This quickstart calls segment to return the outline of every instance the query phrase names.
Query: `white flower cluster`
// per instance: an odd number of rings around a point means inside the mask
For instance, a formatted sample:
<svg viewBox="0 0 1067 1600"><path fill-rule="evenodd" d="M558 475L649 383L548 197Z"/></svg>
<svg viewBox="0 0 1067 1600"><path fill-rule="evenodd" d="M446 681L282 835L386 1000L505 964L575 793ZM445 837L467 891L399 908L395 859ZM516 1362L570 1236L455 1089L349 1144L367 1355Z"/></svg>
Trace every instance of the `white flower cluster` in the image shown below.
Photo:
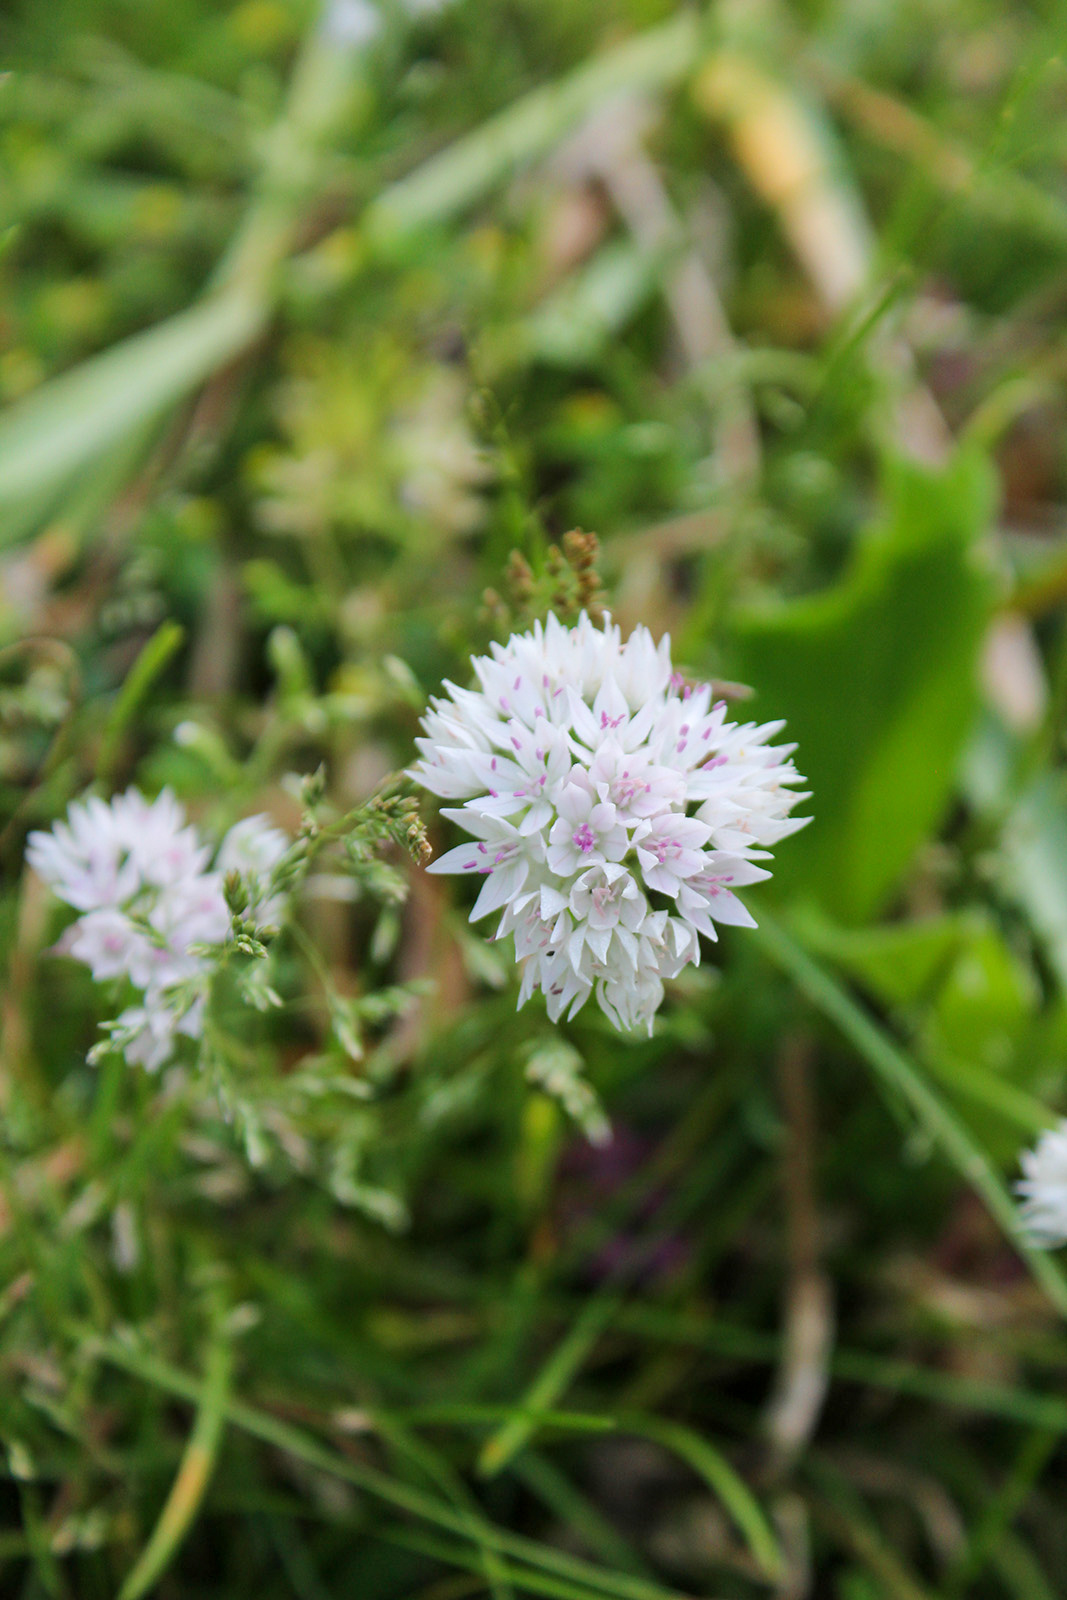
<svg viewBox="0 0 1067 1600"><path fill-rule="evenodd" d="M1024 1229L1034 1244L1049 1249L1067 1244L1067 1119L1056 1128L1043 1133L1033 1150L1025 1151L1020 1159L1024 1176L1015 1186L1022 1199L1021 1216Z"/></svg>
<svg viewBox="0 0 1067 1600"><path fill-rule="evenodd" d="M431 701L414 776L435 795L460 804L443 811L474 837L430 865L430 872L466 874L484 880L470 920L503 910L497 937L512 933L523 972L519 1005L540 987L552 1019L577 1012L592 994L618 1028L651 1027L668 979L700 959L699 934L715 939L717 923L755 924L733 891L770 876L759 862L773 845L808 821L787 816L801 796L789 787L802 781L788 758L793 747L768 744L783 723L737 725L727 720L725 702L713 703L708 685L688 686L672 669L667 637L657 646L644 626L624 641L609 618L600 629L585 616L571 629L553 618L473 661L479 688L446 687L450 698Z"/></svg>
<svg viewBox="0 0 1067 1600"><path fill-rule="evenodd" d="M262 817L245 818L228 831L215 857L186 818L180 803L166 789L152 804L133 788L108 803L94 797L70 806L66 822L58 822L51 831L30 834L26 860L60 898L82 913L63 936L59 949L87 965L97 980L126 979L141 993L138 1002L125 1010L111 1027L127 1058L154 1072L170 1058L179 1034L198 1038L203 1028L204 986L195 982L211 973L212 959L202 947L221 944L230 935L231 919L224 892L225 875L235 869L250 891L248 914L261 926L277 925L284 909L281 896L266 894L271 871L289 846L285 837Z"/></svg>

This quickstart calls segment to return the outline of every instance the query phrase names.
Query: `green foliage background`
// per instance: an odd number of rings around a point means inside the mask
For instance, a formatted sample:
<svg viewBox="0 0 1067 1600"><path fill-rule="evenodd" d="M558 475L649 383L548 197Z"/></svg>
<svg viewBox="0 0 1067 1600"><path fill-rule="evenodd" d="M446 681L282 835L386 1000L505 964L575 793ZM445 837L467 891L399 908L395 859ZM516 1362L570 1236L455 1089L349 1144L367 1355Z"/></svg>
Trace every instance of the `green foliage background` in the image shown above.
<svg viewBox="0 0 1067 1600"><path fill-rule="evenodd" d="M356 3L26 0L2 7L0 99L0 1311L0 1593L27 1597L196 1596L451 1600L469 1594L664 1600L670 1595L855 1600L1062 1595L1067 1588L1066 1279L1018 1236L1010 1192L1019 1150L1064 1111L1067 966L1064 271L1067 266L1063 9L963 1L672 6L664 0L476 0L387 6L364 44ZM504 573L515 549L550 596L550 547L575 525L598 531L612 612L673 636L676 663L739 694L738 715L787 719L816 820L779 850L773 881L748 894L760 931L734 930L673 988L651 1040L622 1040L589 1011L558 1033L533 1005L517 1016L511 960L468 925L460 891L394 860L359 864L354 902L314 899L275 955L283 1012L233 1024L224 1086L85 1065L103 1003L79 968L47 955L63 919L21 865L24 839L87 788L170 785L209 829L255 809L296 824L290 774L326 770L327 803L343 812L409 760L424 699L518 618Z"/></svg>

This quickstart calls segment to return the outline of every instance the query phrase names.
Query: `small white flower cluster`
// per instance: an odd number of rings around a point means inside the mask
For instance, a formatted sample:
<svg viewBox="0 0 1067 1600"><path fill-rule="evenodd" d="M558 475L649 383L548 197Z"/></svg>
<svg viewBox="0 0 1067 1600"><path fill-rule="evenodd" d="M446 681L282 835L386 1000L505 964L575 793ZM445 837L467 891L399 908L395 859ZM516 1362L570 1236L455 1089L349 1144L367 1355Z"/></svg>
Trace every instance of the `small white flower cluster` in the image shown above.
<svg viewBox="0 0 1067 1600"><path fill-rule="evenodd" d="M1046 1248L1054 1248L1067 1244L1067 1119L1056 1128L1043 1133L1033 1150L1025 1151L1020 1159L1024 1176L1016 1185L1017 1192L1022 1197L1021 1218L1024 1230L1035 1245Z"/></svg>
<svg viewBox="0 0 1067 1600"><path fill-rule="evenodd" d="M139 1001L125 1010L111 1027L127 1058L154 1072L170 1058L179 1034L198 1038L203 1028L204 983L214 964L204 947L221 944L230 936L231 920L224 892L225 876L234 869L249 891L248 915L262 926L277 926L284 908L282 896L266 894L271 872L289 845L285 837L262 817L246 818L229 830L215 856L186 818L180 803L166 790L151 804L134 788L106 803L95 796L70 806L66 822L29 836L26 861L59 897L81 913L57 947L88 966L96 980L126 979L141 993Z"/></svg>
<svg viewBox="0 0 1067 1600"><path fill-rule="evenodd" d="M596 626L585 615L570 629L553 617L472 662L480 687L466 690L447 683L448 698L431 701L414 776L437 797L461 803L443 811L474 837L429 866L431 872L466 874L484 880L470 920L503 910L497 937L512 933L523 972L519 1005L540 987L552 1019L577 1012L592 994L617 1028L651 1027L668 979L700 959L699 934L715 939L715 923L755 924L733 891L770 876L760 865L769 848L809 820L788 818L800 779L789 757L793 747L769 745L783 723L737 725L726 719L726 702L713 703L709 685L688 686L672 669L667 637L657 646L644 626L623 642L617 625Z"/></svg>

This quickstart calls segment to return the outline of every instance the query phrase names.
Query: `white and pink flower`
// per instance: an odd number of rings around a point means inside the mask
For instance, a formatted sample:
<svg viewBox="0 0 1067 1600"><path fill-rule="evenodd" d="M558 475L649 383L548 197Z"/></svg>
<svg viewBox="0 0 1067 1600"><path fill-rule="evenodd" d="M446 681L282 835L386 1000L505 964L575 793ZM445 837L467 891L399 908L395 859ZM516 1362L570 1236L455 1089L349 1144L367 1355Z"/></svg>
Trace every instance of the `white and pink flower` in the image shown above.
<svg viewBox="0 0 1067 1600"><path fill-rule="evenodd" d="M431 701L414 776L435 795L455 803L443 811L475 840L440 857L428 870L483 878L471 920L502 910L497 936L513 935L522 972L519 1005L540 989L553 1019L580 1009L592 994L617 1028L651 1027L668 979L700 959L699 933L714 939L716 922L753 925L735 891L770 875L761 865L771 846L806 823L788 814L801 798L791 747L770 744L782 723L735 725L706 685L689 685L672 671L668 638L657 644L642 626L624 640L609 618L601 629L584 615L573 629L553 618L472 661L477 689L446 684L447 697Z"/></svg>
<svg viewBox="0 0 1067 1600"><path fill-rule="evenodd" d="M58 896L82 913L62 937L58 949L87 965L97 981L126 980L140 993L140 1002L126 1008L111 1027L112 1037L128 1059L154 1072L171 1057L179 1035L198 1036L202 1030L203 987L214 965L210 950L230 937L231 919L224 893L225 873L237 869L249 890L249 912L259 924L277 924L284 910L284 897L267 892L271 874L287 847L287 839L261 816L238 822L224 838L212 868L212 849L188 822L181 804L165 789L153 803L132 789L106 803L95 796L71 805L65 821L28 837L27 862Z"/></svg>

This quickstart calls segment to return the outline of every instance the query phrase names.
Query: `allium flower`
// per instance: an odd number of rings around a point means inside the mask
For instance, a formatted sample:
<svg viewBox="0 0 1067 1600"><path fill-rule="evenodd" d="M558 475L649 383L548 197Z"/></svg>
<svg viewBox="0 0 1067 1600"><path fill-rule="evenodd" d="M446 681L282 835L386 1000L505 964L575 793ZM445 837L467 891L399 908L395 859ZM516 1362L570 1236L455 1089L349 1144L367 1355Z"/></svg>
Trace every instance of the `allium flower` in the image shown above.
<svg viewBox="0 0 1067 1600"><path fill-rule="evenodd" d="M1024 1228L1035 1245L1053 1249L1067 1243L1067 1119L1057 1127L1042 1134L1033 1150L1025 1151L1020 1158L1024 1177L1016 1183L1016 1191L1022 1198L1021 1215Z"/></svg>
<svg viewBox="0 0 1067 1600"><path fill-rule="evenodd" d="M773 845L809 820L788 817L800 778L789 758L793 747L769 744L783 723L737 725L726 720L726 702L713 703L709 685L687 685L672 669L667 637L657 647L643 626L623 642L617 625L595 627L585 614L571 629L554 618L472 662L479 686L471 690L447 683L448 698L431 700L414 775L429 791L454 804L442 810L474 840L449 851L428 869L482 879L471 921L502 910L496 937L512 934L522 971L519 1005L540 988L552 1019L575 1014L592 995L619 1029L649 1028L663 997L663 982L700 959L699 933L714 940L717 923L755 924L733 891L770 876L760 865Z"/></svg>
<svg viewBox="0 0 1067 1600"><path fill-rule="evenodd" d="M271 872L287 848L287 840L262 817L245 818L228 832L211 867L212 850L186 820L181 804L166 790L152 803L133 789L107 803L95 797L70 806L66 821L29 836L26 860L57 896L82 913L63 936L59 948L87 966L98 981L125 979L140 993L138 1003L128 1006L109 1027L113 1041L129 1059L154 1072L172 1056L179 1034L197 1038L202 1032L206 982L215 964L210 949L229 938L232 924L223 889L226 872L237 870L249 889L249 914L261 925L277 924L284 908L283 896L267 893Z"/></svg>

